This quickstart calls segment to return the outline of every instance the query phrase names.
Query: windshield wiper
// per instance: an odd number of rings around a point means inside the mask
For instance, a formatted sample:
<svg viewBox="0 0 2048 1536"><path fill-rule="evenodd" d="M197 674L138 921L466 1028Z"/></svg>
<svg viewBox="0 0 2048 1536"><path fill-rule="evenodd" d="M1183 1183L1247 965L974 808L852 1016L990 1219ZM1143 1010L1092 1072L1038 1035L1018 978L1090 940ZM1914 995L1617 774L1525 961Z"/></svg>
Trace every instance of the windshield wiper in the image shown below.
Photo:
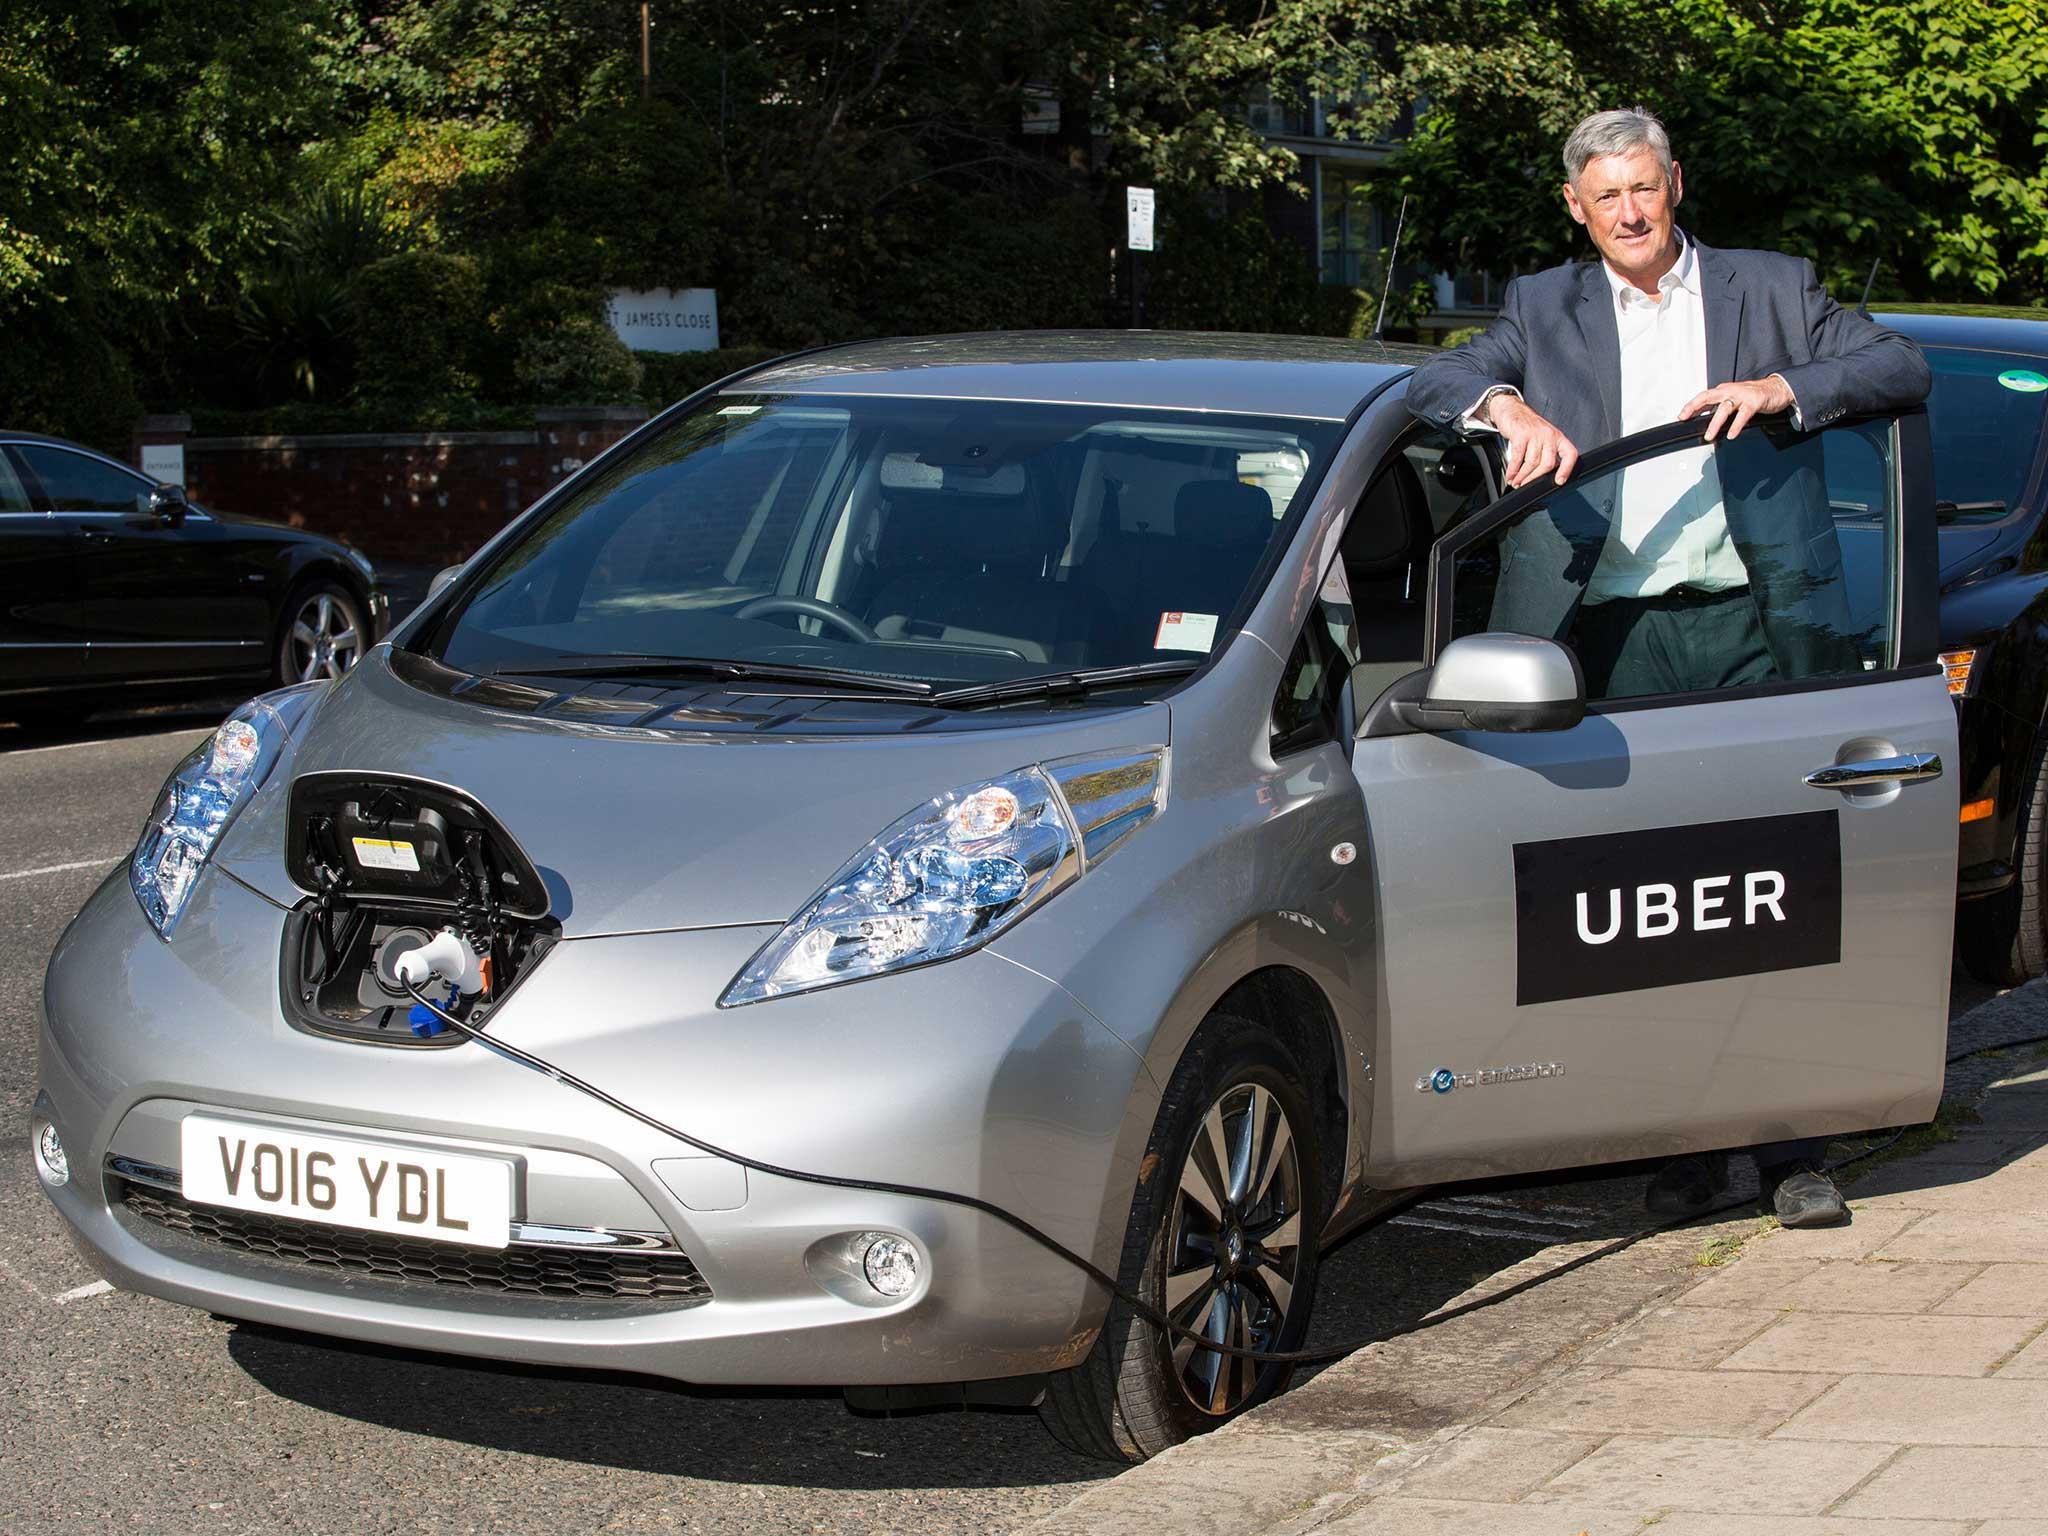
<svg viewBox="0 0 2048 1536"><path fill-rule="evenodd" d="M932 695L933 685L921 681L880 676L852 670L788 663L768 663L678 656L617 654L579 658L536 665L511 664L490 670L489 676L658 678L673 676L701 676L744 681L817 683L894 696L925 697Z"/></svg>
<svg viewBox="0 0 2048 1536"><path fill-rule="evenodd" d="M1081 694L1104 688L1190 674L1204 665L1204 659L1190 658L1114 666L1107 666L1028 676L1004 681L956 688L934 694L929 701L936 706L965 706Z"/></svg>

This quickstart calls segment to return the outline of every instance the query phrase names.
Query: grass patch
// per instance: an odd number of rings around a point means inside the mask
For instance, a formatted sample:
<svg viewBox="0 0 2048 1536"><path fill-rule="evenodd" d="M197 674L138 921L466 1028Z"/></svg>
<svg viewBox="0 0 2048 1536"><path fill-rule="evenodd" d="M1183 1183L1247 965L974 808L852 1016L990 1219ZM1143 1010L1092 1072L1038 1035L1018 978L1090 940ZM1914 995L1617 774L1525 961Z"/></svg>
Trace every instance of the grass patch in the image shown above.
<svg viewBox="0 0 2048 1536"><path fill-rule="evenodd" d="M1697 1268L1720 1268L1739 1257L1747 1241L1777 1228L1779 1224L1775 1217L1760 1217L1752 1228L1717 1235L1704 1243L1695 1257L1694 1263Z"/></svg>
<svg viewBox="0 0 2048 1536"><path fill-rule="evenodd" d="M1933 1122L1908 1129L1896 1142L1871 1156L1840 1170L1835 1176L1837 1183L1844 1186L1852 1185L1873 1170L1884 1165L1917 1155L1940 1145L1956 1140L1958 1126L1981 1123L1981 1116L1973 1105L1956 1100L1941 1103Z"/></svg>

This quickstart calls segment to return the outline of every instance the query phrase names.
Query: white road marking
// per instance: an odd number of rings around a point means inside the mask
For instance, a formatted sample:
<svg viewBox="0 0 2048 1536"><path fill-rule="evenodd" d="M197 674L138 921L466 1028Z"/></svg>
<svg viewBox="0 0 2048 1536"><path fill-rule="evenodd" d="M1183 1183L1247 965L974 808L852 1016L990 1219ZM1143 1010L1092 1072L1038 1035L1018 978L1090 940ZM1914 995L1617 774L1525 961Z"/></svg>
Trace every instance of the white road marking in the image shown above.
<svg viewBox="0 0 2048 1536"><path fill-rule="evenodd" d="M0 873L0 882L24 879L97 867L108 867L120 861L126 855L119 853L112 853L93 858L22 870Z"/></svg>
<svg viewBox="0 0 2048 1536"><path fill-rule="evenodd" d="M1534 1243L1545 1246L1556 1244L1560 1239L1558 1233L1465 1221L1441 1220L1413 1214L1403 1214L1391 1218L1391 1224L1416 1227L1483 1237Z"/></svg>
<svg viewBox="0 0 2048 1536"><path fill-rule="evenodd" d="M75 1301L87 1299L111 1293L113 1288L109 1282L102 1280L81 1286L55 1296L52 1300L60 1305Z"/></svg>

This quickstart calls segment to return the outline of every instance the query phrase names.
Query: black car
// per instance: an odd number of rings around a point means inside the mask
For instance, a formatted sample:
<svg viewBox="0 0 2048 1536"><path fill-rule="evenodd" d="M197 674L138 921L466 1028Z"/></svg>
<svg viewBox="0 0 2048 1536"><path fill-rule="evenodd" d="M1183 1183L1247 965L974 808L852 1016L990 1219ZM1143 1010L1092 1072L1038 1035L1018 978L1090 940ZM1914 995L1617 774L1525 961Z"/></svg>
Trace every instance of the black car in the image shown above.
<svg viewBox="0 0 2048 1536"><path fill-rule="evenodd" d="M111 691L139 685L173 688L236 682L259 687L340 675L385 631L389 608L368 560L336 541L276 524L199 507L183 493L74 442L0 431L0 717L42 722L83 713Z"/></svg>
<svg viewBox="0 0 2048 1536"><path fill-rule="evenodd" d="M2048 970L2048 887L2043 845L2048 836L2048 531L2043 519L2048 471L2048 311L1961 309L1886 312L1875 317L1919 341L1935 376L1928 404L1938 504L1943 658L1959 712L1962 763L1958 938L1965 967L1986 984L2010 985Z"/></svg>

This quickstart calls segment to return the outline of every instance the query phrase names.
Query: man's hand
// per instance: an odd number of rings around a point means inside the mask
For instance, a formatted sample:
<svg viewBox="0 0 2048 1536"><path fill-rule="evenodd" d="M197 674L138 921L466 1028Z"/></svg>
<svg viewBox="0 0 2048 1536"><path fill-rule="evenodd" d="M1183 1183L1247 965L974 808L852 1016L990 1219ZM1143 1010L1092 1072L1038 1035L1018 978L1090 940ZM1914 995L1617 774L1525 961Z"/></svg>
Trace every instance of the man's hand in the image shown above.
<svg viewBox="0 0 2048 1536"><path fill-rule="evenodd" d="M1698 393L1681 410L1677 419L1686 420L1712 409L1713 415L1704 434L1705 441L1712 442L1725 425L1729 439L1737 437L1754 416L1790 411L1796 403L1791 389L1779 375L1773 375L1766 379L1724 384Z"/></svg>
<svg viewBox="0 0 2048 1536"><path fill-rule="evenodd" d="M1560 430L1518 398L1509 394L1497 394L1487 401L1481 413L1504 439L1503 465L1506 485L1510 490L1552 474L1557 485L1565 484L1580 457L1577 448Z"/></svg>

